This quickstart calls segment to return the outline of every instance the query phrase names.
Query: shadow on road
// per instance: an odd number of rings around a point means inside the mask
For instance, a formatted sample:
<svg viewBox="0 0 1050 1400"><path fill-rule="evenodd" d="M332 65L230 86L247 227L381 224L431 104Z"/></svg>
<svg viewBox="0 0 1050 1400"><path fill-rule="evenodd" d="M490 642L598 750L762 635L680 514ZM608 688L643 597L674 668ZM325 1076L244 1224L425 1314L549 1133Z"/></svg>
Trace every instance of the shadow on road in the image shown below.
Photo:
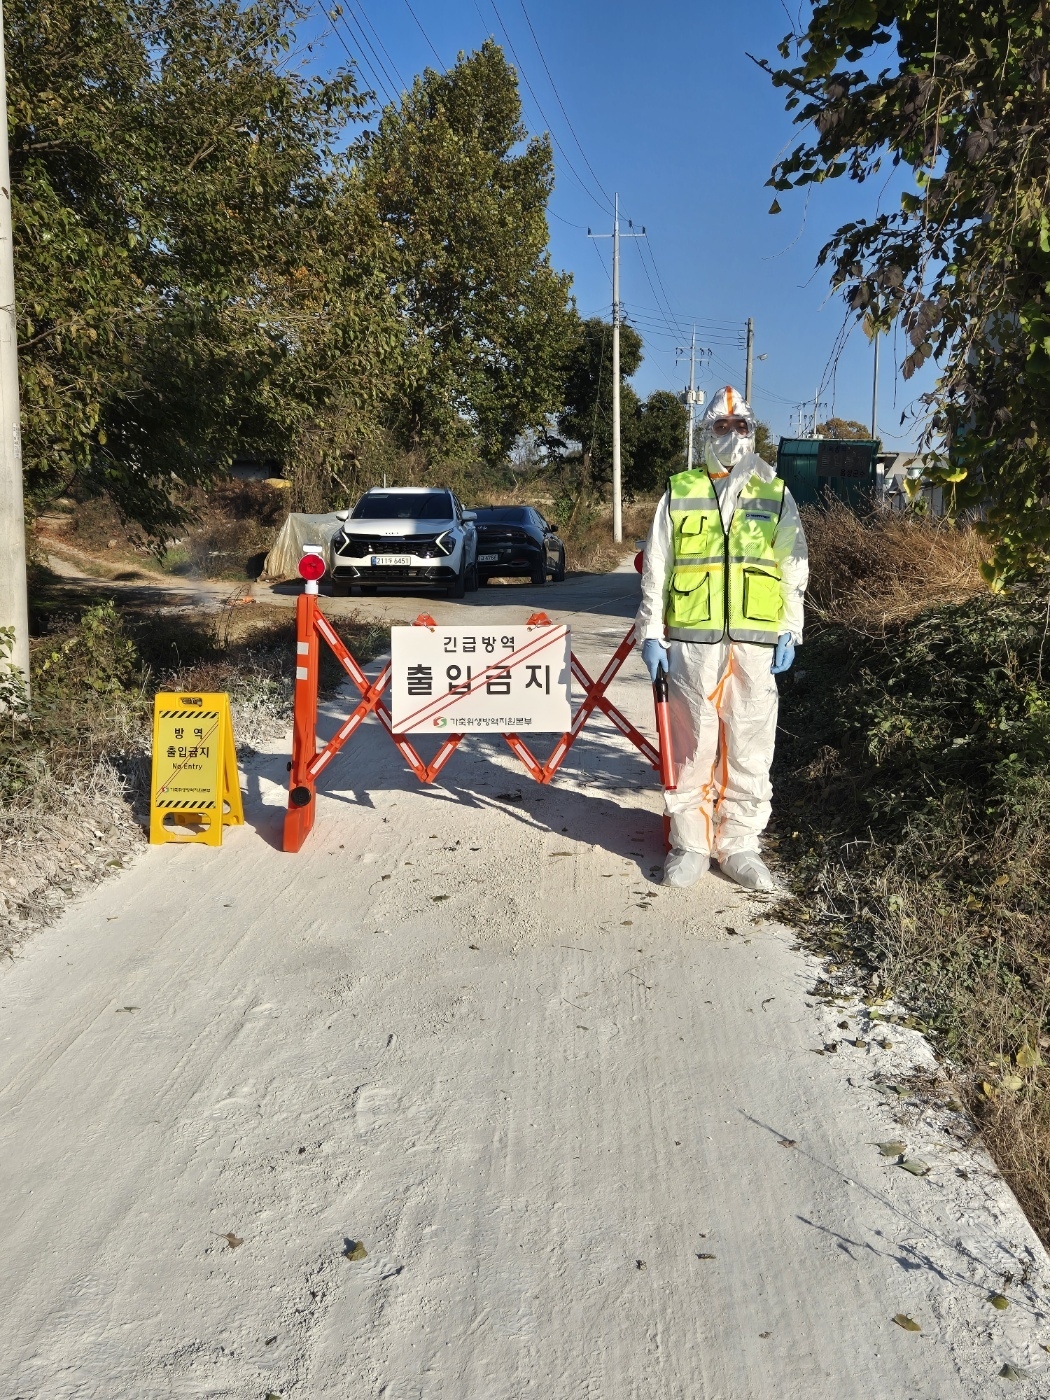
<svg viewBox="0 0 1050 1400"><path fill-rule="evenodd" d="M575 841L584 841L623 859L634 860L642 875L664 858L661 817L639 806L632 811L631 794L658 786L655 772L636 750L626 751L617 734L599 729L585 731L551 785L536 784L514 758L510 770L505 763L511 756L501 740L487 736L470 736L460 745L434 784L419 784L378 724L368 723L350 739L321 777L318 794L321 801L334 801L366 810L374 808L372 793L415 793L432 802L474 809L488 808L501 811L512 821L539 834L563 834ZM284 809L265 802L262 780L287 786L287 756L265 755L251 765L245 797L245 820L271 847L281 848ZM538 736L534 751L542 761L553 746L554 736ZM424 738L416 747L426 762L438 746L437 742ZM326 730L336 724L329 718Z"/></svg>

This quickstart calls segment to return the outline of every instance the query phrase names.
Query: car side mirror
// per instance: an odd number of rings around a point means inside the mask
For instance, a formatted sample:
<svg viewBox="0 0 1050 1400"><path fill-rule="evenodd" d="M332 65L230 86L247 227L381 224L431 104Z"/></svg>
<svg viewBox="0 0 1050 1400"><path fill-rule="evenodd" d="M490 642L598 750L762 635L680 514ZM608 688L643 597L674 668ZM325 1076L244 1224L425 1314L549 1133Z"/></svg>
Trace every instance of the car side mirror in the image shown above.
<svg viewBox="0 0 1050 1400"><path fill-rule="evenodd" d="M342 521L346 521L350 514L350 510L343 510L335 513L337 518Z"/></svg>
<svg viewBox="0 0 1050 1400"><path fill-rule="evenodd" d="M477 520L477 514L473 511L465 510L462 515L462 518L465 523L474 522Z"/></svg>
<svg viewBox="0 0 1050 1400"><path fill-rule="evenodd" d="M547 528L553 532L556 532L560 528L558 524L554 522L547 522Z"/></svg>

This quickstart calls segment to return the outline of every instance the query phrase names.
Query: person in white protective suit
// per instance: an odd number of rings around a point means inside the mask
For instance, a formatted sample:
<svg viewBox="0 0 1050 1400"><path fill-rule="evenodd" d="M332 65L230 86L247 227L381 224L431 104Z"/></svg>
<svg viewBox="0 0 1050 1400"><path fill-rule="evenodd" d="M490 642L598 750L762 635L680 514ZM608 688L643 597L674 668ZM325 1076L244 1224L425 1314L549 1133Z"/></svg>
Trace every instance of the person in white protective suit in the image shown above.
<svg viewBox="0 0 1050 1400"><path fill-rule="evenodd" d="M661 665L666 670L677 789L666 794L671 849L664 866L664 883L688 887L708 871L712 855L724 873L749 890L773 890L774 882L760 855L760 836L770 818L770 777L778 710L776 675L789 669L803 634L803 598L808 580L807 546L796 504L775 470L754 452L755 416L742 395L728 385L714 395L702 418L703 465L674 475L658 507L644 550L641 603L634 632L653 681Z"/></svg>

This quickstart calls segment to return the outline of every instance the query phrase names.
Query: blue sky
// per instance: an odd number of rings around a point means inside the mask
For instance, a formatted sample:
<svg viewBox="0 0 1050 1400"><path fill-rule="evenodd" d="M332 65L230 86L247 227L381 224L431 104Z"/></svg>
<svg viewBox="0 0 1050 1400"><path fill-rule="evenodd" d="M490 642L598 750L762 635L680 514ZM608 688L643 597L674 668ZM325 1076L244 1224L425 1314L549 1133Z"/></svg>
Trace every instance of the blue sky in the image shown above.
<svg viewBox="0 0 1050 1400"><path fill-rule="evenodd" d="M708 390L726 381L744 385L743 327L748 315L755 320L756 354L754 408L777 433L794 433L799 402L811 405L820 385L821 413L870 421L873 350L858 327L852 333L833 373L828 363L845 314L841 296L829 293L827 273L814 267L818 249L838 224L872 212L879 196L895 206L900 186L882 191L841 180L805 192L780 196L783 213L768 215L773 192L764 186L772 163L795 136L782 96L746 53L771 57L790 22L781 1L650 0L649 5L603 0L343 0L344 18L323 40L323 63L345 63L347 47L363 56L361 82L392 92L426 66L446 66L493 35L519 70L525 119L531 131L550 131L555 139L556 187L550 203L551 251L555 265L571 272L581 314L610 314L609 240L594 243L585 231L610 232L609 195L619 192L622 215L647 230L647 248L623 243L620 299L645 340L645 361L633 382L640 393L683 387L689 371L674 355L698 321L698 344L710 350L698 382ZM900 338L882 345L878 422L886 448L911 447L918 433L901 415L933 380L930 372L905 383L895 371L906 352Z"/></svg>

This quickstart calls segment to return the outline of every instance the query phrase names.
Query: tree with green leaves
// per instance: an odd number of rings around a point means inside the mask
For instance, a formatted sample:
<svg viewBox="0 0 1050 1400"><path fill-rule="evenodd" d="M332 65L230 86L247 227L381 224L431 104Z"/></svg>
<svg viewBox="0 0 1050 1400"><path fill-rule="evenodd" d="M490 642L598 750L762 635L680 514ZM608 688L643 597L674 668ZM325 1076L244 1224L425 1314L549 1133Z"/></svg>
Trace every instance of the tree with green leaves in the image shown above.
<svg viewBox="0 0 1050 1400"><path fill-rule="evenodd" d="M848 420L833 416L824 423L817 425L817 437L839 440L870 440L870 431L868 426L856 420Z"/></svg>
<svg viewBox="0 0 1050 1400"><path fill-rule="evenodd" d="M638 405L633 431L633 449L630 464L623 476L625 491L630 495L662 491L670 475L685 468L687 435L688 410L672 392L657 390L652 393L645 402Z"/></svg>
<svg viewBox="0 0 1050 1400"><path fill-rule="evenodd" d="M348 71L327 80L306 78L286 61L305 9L287 0L40 0L15 0L5 11L10 64L9 113L26 469L30 494L41 500L77 485L107 492L128 517L160 537L182 518L180 491L213 478L241 448L294 461L318 421L337 404L358 435L374 423L400 343L396 312L384 276L384 233L353 183L341 139L364 106Z"/></svg>
<svg viewBox="0 0 1050 1400"><path fill-rule="evenodd" d="M928 399L927 446L942 444L928 471L960 507L983 503L996 554L986 573L993 586L1050 560L1050 19L1050 6L1030 0L954 0L826 0L815 5L807 27L786 37L779 50L788 67L764 63L805 133L793 150L775 165L771 184L779 192L845 175L862 184L897 167L910 172L914 188L902 192L899 206L844 224L819 253L855 316L867 319L869 333L886 330L899 318L911 346L902 368L906 378L931 357L939 363L941 377Z"/></svg>
<svg viewBox="0 0 1050 1400"><path fill-rule="evenodd" d="M757 421L755 431L755 451L757 455L770 464L775 464L777 460L779 440L765 422Z"/></svg>
<svg viewBox="0 0 1050 1400"><path fill-rule="evenodd" d="M578 323L576 338L568 357L562 393L563 406L558 422L562 436L581 444L580 473L582 487L587 490L610 481L612 468L612 325L596 317ZM621 457L625 481L631 470L639 404L637 396L627 381L642 363L642 338L630 325L620 325Z"/></svg>
<svg viewBox="0 0 1050 1400"><path fill-rule="evenodd" d="M293 480L295 504L314 509L353 494L399 451L414 449L412 471L498 461L524 429L540 427L557 408L577 319L568 299L569 278L550 267L545 206L553 179L549 143L526 139L514 73L490 43L443 75L427 70L401 102L385 109L375 133L348 140L370 109L349 68L328 79L307 77L293 55L309 6L294 0L13 0L6 14L10 75L9 99L25 461L30 498L40 503L71 489L103 492L159 542L185 518L187 490L218 478L238 452L281 461Z"/></svg>
<svg viewBox="0 0 1050 1400"><path fill-rule="evenodd" d="M362 183L392 241L391 291L402 312L408 374L391 407L392 421L406 444L441 454L500 461L523 431L539 427L559 405L565 364L577 323L568 298L571 278L550 266L546 205L555 179L549 138L529 137L522 123L517 78L498 45L489 40L444 74L428 68L399 105L386 107L360 165Z"/></svg>

